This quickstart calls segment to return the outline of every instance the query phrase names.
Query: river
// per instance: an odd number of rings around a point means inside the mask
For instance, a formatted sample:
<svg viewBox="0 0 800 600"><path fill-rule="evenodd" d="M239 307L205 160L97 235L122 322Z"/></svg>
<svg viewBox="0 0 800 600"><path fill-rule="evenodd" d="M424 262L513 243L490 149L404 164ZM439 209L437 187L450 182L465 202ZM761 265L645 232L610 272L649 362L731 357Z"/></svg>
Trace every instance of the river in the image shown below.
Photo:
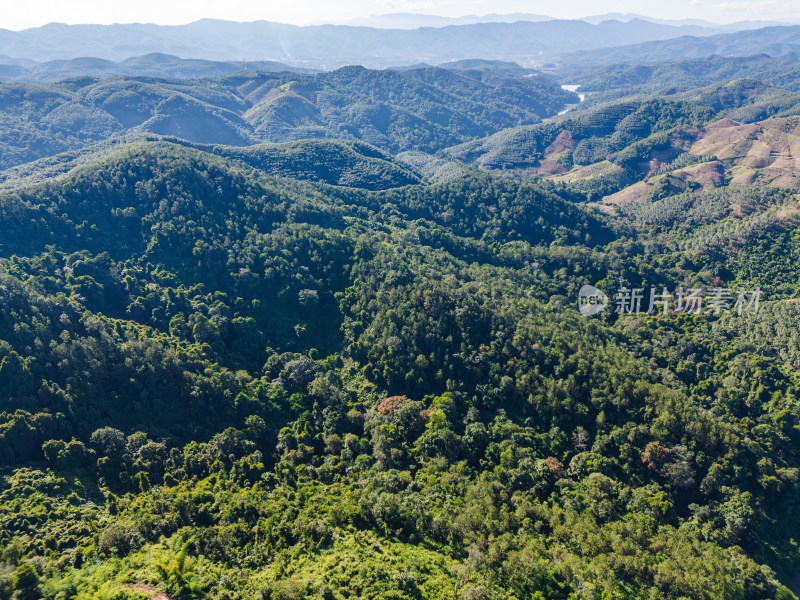
<svg viewBox="0 0 800 600"><path fill-rule="evenodd" d="M565 85L560 86L563 90L571 92L576 92L580 85L571 85L573 84ZM565 114L571 110L578 105L568 105L556 115L560 115L558 116ZM578 93L579 103L584 101L586 97L586 93Z"/></svg>

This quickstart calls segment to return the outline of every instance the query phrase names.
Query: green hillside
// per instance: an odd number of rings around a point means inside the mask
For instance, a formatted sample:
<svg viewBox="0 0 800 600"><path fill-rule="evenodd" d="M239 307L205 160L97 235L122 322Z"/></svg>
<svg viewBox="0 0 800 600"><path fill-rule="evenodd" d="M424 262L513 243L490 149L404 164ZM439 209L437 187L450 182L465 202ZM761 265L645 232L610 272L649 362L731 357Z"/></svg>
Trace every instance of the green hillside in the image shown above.
<svg viewBox="0 0 800 600"><path fill-rule="evenodd" d="M1 597L142 598L161 593L171 598L572 598L581 593L630 598L791 598L796 551L800 419L797 354L783 354L786 338L764 335L792 315L786 288L770 288L760 315L616 316L588 319L578 314L572 301L585 281L605 287L623 277L633 286L756 283L755 263L786 273L778 258L796 245L795 225L780 216L769 228L749 227L737 211L708 213L705 224L740 228L737 239L760 240L746 256L733 245L702 252L682 234L665 240L622 220L595 215L540 187L484 174L466 174L435 186L372 191L308 181L271 176L263 165L294 164L298 145L240 150L141 140L97 156L56 177L0 193L0 296L0 422ZM752 220L789 207L791 196L767 196L750 202ZM352 150L384 160L376 150L353 145Z"/></svg>
<svg viewBox="0 0 800 600"><path fill-rule="evenodd" d="M487 137L446 149L440 153L448 158L489 170L511 172L524 177L545 178L560 186L560 192L574 199L598 200L621 190L647 177L663 164L672 164L687 157L686 132L695 130L719 118L710 109L680 100L644 100L639 98L621 102L613 102L533 126L506 129Z"/></svg>
<svg viewBox="0 0 800 600"><path fill-rule="evenodd" d="M242 162L266 174L333 185L372 190L387 189L420 183L422 174L415 165L395 158L366 143L336 140L305 140L280 144L264 144L242 147L195 144L177 138L142 134L131 135L102 142L77 150L42 159L0 171L0 189L11 189L18 186L39 182L68 173L81 166L98 162L132 144L147 144L160 141L176 145L176 151L180 151L180 147L193 148Z"/></svg>
<svg viewBox="0 0 800 600"><path fill-rule="evenodd" d="M701 87L735 79L754 79L776 86L796 91L800 85L800 73L795 56L777 57L766 54L758 54L750 56L725 56L713 55L696 58L669 61L662 58L653 65L641 62L575 66L566 65L558 72L560 77L580 85L582 90L599 92L620 89L630 89L647 92L669 88L682 89Z"/></svg>
<svg viewBox="0 0 800 600"><path fill-rule="evenodd" d="M490 69L444 69L428 68L399 71L371 71L356 66L321 74L244 72L224 78L187 80L144 77L76 77L52 84L0 83L0 170L127 134L150 133L176 137L198 143L244 146L262 142L278 142L312 138L360 140L387 150L422 150L430 152L493 132L500 128L535 123L556 113L576 96L561 89L554 79L541 75L526 77L514 72L509 75Z"/></svg>
<svg viewBox="0 0 800 600"><path fill-rule="evenodd" d="M538 55L518 64L506 53L479 54L485 47L518 52L522 33L542 33L524 48L592 48L606 40L653 39L678 26L610 17L595 25L579 22L475 24L470 32L510 34L472 44L461 27L390 30L203 22L172 28L169 49L205 30L209 55L240 47L328 49L327 61L359 51L365 60L388 61L401 39L420 39L412 55L460 59L377 71L354 65L326 72L290 71L275 63L218 62L156 54L117 62L93 58L0 64L0 77L39 78L0 87L0 600L797 600L800 589L800 290L800 102L792 51L799 28L775 28L598 51L595 57ZM38 48L43 33L80 47L132 33L130 26L50 26L26 32L0 31L0 46ZM767 46L774 55L695 59L709 44L724 54ZM562 81L582 86L582 97L561 88ZM605 64L640 53L638 64ZM165 30L144 24L136 29L159 37ZM353 44L330 45L351 29ZM559 75L536 70L547 62Z"/></svg>

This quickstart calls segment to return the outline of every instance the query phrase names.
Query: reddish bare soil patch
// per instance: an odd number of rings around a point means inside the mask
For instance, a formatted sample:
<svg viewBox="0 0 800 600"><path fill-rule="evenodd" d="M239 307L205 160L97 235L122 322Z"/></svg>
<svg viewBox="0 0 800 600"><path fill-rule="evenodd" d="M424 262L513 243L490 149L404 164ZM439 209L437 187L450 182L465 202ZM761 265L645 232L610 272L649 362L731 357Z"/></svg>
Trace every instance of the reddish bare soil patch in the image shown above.
<svg viewBox="0 0 800 600"><path fill-rule="evenodd" d="M545 158L548 158L566 151L572 152L575 148L576 144L568 131L562 130L556 138L544 151Z"/></svg>
<svg viewBox="0 0 800 600"><path fill-rule="evenodd" d="M152 600L171 600L164 592L152 586L145 584L140 583L127 586L130 590L146 593L150 595Z"/></svg>
<svg viewBox="0 0 800 600"><path fill-rule="evenodd" d="M623 204L633 202L645 202L649 200L652 195L652 190L653 186L645 182L639 182L620 191L605 197L602 201L607 204Z"/></svg>
<svg viewBox="0 0 800 600"><path fill-rule="evenodd" d="M562 174L568 171L562 164L556 161L544 160L537 165L536 172L539 176L545 177L549 176Z"/></svg>
<svg viewBox="0 0 800 600"><path fill-rule="evenodd" d="M704 188L709 187L719 187L724 183L725 173L724 166L718 161L703 163L673 172L674 175L686 181L693 181L699 184Z"/></svg>

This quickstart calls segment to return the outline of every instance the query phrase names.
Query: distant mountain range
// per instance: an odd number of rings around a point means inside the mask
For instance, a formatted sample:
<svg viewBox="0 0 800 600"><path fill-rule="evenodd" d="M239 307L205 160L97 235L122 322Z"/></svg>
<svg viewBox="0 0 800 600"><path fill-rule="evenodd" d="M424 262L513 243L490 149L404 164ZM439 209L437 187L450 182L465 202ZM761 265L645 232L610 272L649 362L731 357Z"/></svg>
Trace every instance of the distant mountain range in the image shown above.
<svg viewBox="0 0 800 600"><path fill-rule="evenodd" d="M359 64L369 67L383 67L422 62L435 63L471 58L529 61L567 53L691 36L706 36L718 33L719 29L695 25L675 26L635 18L627 21L607 20L594 24L578 20L564 20L481 23L412 29L391 29L328 25L304 27L261 21L243 23L205 19L179 27L148 24L81 25L51 24L21 31L0 30L0 55L39 62L87 57L113 61L124 61L131 57L157 53L215 61L276 61L296 66L329 69L350 64ZM4 60L19 65L19 60Z"/></svg>
<svg viewBox="0 0 800 600"><path fill-rule="evenodd" d="M503 22L508 23L520 21L538 22L558 20L553 17L530 13L520 13L476 15L452 17L405 12L367 16L347 21L342 25L395 29L413 29L423 27L441 27L481 23ZM668 20L658 19L632 13L607 13L576 19L592 24L599 24L605 21L614 20L624 22L639 20L677 27L697 27L720 32L729 32L780 25L788 25L788 22L766 21L741 21L722 25L705 20L695 19Z"/></svg>
<svg viewBox="0 0 800 600"><path fill-rule="evenodd" d="M655 40L629 45L620 45L599 50L583 51L561 56L559 62L564 65L578 66L622 64L622 63L651 64L683 59L702 58L714 55L741 57L764 54L774 57L786 56L800 52L800 25L778 26L703 37L693 36L686 36L665 40Z"/></svg>
<svg viewBox="0 0 800 600"><path fill-rule="evenodd" d="M597 24L609 20L616 20L624 22L628 22L632 20L639 19L654 23L679 27L691 26L717 30L721 32L731 32L755 29L772 26L781 26L794 24L793 22L783 21L744 20L726 24L722 24L700 19L682 19L676 20L662 19L658 19L632 13L605 13L605 14L588 17L581 19L592 24Z"/></svg>
<svg viewBox="0 0 800 600"><path fill-rule="evenodd" d="M265 72L309 72L310 70L273 61L214 61L198 59L183 59L172 55L152 53L117 62L98 58L79 58L48 61L40 63L29 60L11 60L0 58L0 81L54 82L73 77L139 76L190 79L208 77L224 77L239 71L247 70Z"/></svg>
<svg viewBox="0 0 800 600"><path fill-rule="evenodd" d="M521 21L538 22L555 20L553 17L529 13L493 14L481 15L468 15L460 17L451 17L404 12L398 13L374 15L354 19L341 24L351 26L396 29L414 29L424 27L441 27L482 23L502 22L507 23Z"/></svg>

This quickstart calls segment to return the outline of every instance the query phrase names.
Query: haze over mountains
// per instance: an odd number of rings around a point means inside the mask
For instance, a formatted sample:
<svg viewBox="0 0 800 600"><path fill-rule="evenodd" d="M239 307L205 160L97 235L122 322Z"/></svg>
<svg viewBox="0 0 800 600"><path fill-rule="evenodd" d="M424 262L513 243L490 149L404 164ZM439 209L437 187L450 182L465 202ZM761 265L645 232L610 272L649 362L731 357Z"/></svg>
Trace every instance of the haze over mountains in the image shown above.
<svg viewBox="0 0 800 600"><path fill-rule="evenodd" d="M775 57L791 55L800 51L800 26L772 26L758 29L703 37L693 36L686 36L665 40L657 40L607 48L590 52L582 51L560 57L561 63L567 65L586 65L632 63L651 64L680 59L707 57L713 55L744 57L759 54L764 54Z"/></svg>
<svg viewBox="0 0 800 600"><path fill-rule="evenodd" d="M536 22L557 20L552 17L538 14L524 13L473 15L450 17L413 13L391 13L358 18L340 24L346 25L395 29L410 29L422 27L440 27L478 23L527 21ZM593 24L597 24L611 20L625 22L640 20L678 27L693 27L720 32L759 28L774 25L786 25L791 23L780 21L739 21L723 25L700 19L684 19L678 20L658 19L632 13L621 13L615 12L576 19Z"/></svg>
<svg viewBox="0 0 800 600"><path fill-rule="evenodd" d="M693 24L672 25L634 18L624 21L610 19L594 24L580 20L489 22L409 29L396 29L327 25L304 27L261 21L242 23L206 19L185 25L169 26L145 24L85 25L51 24L21 31L0 30L0 55L39 62L85 57L116 61L152 53L163 53L188 58L221 61L276 61L297 66L328 69L350 64L360 64L370 67L383 67L424 62L433 64L468 58L538 61L566 53L690 36L706 36L719 33L719 28Z"/></svg>
<svg viewBox="0 0 800 600"><path fill-rule="evenodd" d="M365 142L390 153L423 152L427 158L407 156L418 177L438 177L437 162L454 159L483 169L513 169L586 188L602 183L603 193L614 194L654 176L650 169L625 171L626 153L645 151L636 145L679 125L693 131L725 116L734 138L738 124L792 116L800 105L800 26L762 26L757 22L720 26L697 20L667 22L616 13L571 21L521 14L450 19L410 14L385 15L373 24L437 24L431 27L404 30L346 26L298 27L265 22L241 23L207 20L176 27L149 25L50 25L20 32L1 32L0 46L6 54L60 54L94 49L111 55L164 46L189 53L191 59L155 52L121 60L102 58L61 58L40 63L28 58L2 59L0 79L11 83L0 85L2 169L110 140L145 134L171 136L199 144L247 145L313 139L334 139ZM296 64L337 64L351 53L362 63L396 61L407 66L382 71L353 67L315 73ZM198 54L222 55L258 45L263 56L277 52L289 62L197 59ZM525 64L542 63L549 75L505 60L470 59L445 62L443 58L469 54L526 56ZM750 181L794 182L791 160ZM600 130L578 126L569 141L556 135L584 119L602 119ZM631 109L643 96L668 102L663 108ZM576 94L559 89L566 81L591 94L581 105ZM684 133L671 137L682 155L693 156ZM731 152L718 171L730 177L737 164ZM653 123L630 128L629 121L662 113ZM606 121L612 114L622 114L622 134ZM703 117L691 117L693 106L712 111ZM417 60L430 57L442 66L437 69ZM575 115L546 122L571 108ZM612 42L619 46L584 50L594 45ZM625 45L627 40L648 38L645 42ZM775 152L792 155L793 146ZM340 147L327 145L324 155ZM688 31L714 35L682 35ZM742 30L718 34L723 28Z"/></svg>
<svg viewBox="0 0 800 600"><path fill-rule="evenodd" d="M53 60L40 63L25 59L4 62L0 57L0 81L54 82L73 77L105 77L121 75L188 79L206 77L223 77L244 70L267 72L308 72L309 70L273 61L214 61L199 59L184 59L167 54L151 53L117 62L105 59L84 57L80 58Z"/></svg>

